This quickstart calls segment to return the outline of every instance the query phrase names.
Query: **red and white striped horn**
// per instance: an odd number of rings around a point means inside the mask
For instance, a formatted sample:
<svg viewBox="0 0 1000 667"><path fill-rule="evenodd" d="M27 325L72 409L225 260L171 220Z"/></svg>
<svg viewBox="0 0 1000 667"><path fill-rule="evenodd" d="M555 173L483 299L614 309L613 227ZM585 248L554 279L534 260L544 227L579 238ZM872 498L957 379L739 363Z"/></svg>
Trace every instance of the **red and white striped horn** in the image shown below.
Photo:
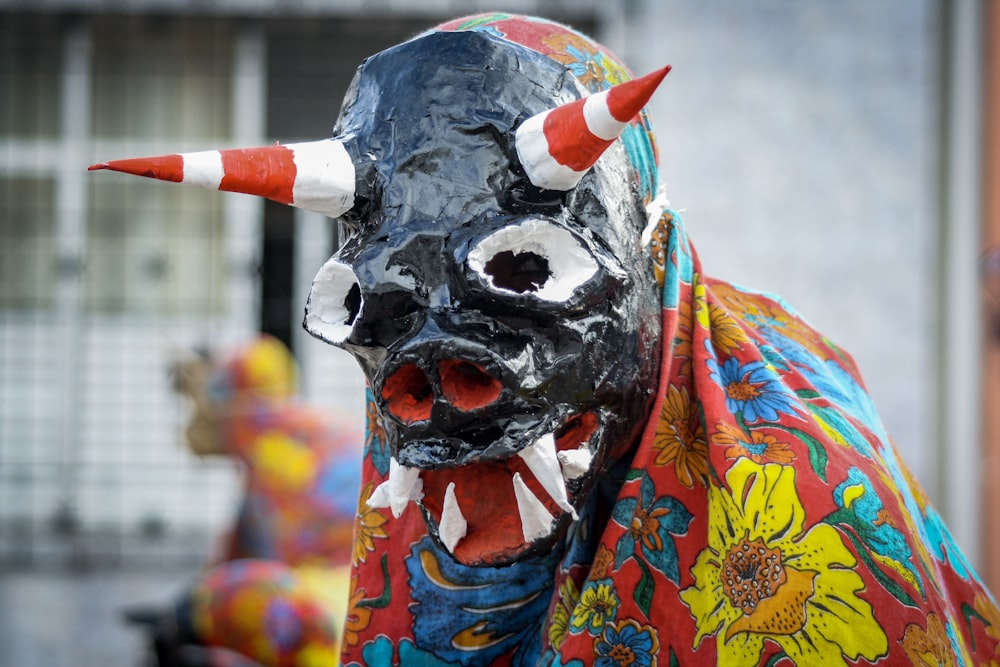
<svg viewBox="0 0 1000 667"><path fill-rule="evenodd" d="M168 181L192 184L214 189L256 195L332 217L339 217L353 206L355 194L355 168L342 142L335 139L252 148L196 152L144 158L124 159L90 165L89 171L105 169Z"/></svg>
<svg viewBox="0 0 1000 667"><path fill-rule="evenodd" d="M539 188L565 191L573 188L648 102L655 90L671 68L667 66L645 76L619 84L609 89L540 113L525 120L516 131L515 146L522 166L531 182Z"/></svg>

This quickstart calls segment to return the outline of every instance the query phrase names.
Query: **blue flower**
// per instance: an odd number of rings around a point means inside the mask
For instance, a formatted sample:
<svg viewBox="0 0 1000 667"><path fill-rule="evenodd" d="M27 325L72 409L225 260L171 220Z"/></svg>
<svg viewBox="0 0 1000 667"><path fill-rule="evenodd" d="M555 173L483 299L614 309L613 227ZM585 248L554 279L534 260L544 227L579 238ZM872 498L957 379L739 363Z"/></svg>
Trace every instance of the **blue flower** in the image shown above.
<svg viewBox="0 0 1000 667"><path fill-rule="evenodd" d="M595 643L595 652L597 656L594 667L651 667L655 656L659 650L658 640L650 626L640 626L635 620L627 619L615 626L606 627L603 638Z"/></svg>
<svg viewBox="0 0 1000 667"><path fill-rule="evenodd" d="M677 498L666 496L654 499L654 487L650 478L644 474L641 485L639 498L622 498L613 508L613 520L627 529L616 544L616 565L620 565L635 553L637 544L648 563L677 584L680 578L676 546L671 535L684 535L693 516Z"/></svg>
<svg viewBox="0 0 1000 667"><path fill-rule="evenodd" d="M727 408L734 414L742 413L743 417L747 422L764 421L774 422L778 420L781 413L794 414L797 409L797 400L764 363L758 361L740 365L737 359L729 358L720 367L713 358L707 361L712 379L720 385L726 394Z"/></svg>

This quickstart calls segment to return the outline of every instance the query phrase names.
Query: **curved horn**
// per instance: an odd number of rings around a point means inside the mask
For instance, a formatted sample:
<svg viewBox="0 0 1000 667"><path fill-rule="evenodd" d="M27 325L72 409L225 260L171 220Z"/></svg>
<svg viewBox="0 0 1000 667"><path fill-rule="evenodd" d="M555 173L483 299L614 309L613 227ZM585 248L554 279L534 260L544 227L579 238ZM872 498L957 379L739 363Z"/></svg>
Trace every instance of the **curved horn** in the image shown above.
<svg viewBox="0 0 1000 667"><path fill-rule="evenodd" d="M342 142L335 139L252 148L186 153L144 158L124 159L90 165L89 171L105 169L168 181L194 184L213 189L256 195L332 217L339 217L353 206L355 194L355 168Z"/></svg>
<svg viewBox="0 0 1000 667"><path fill-rule="evenodd" d="M516 131L515 144L520 161L530 181L539 188L565 191L574 187L589 169L622 132L647 103L658 86L671 68L667 66L645 76L619 84L609 89L540 113L527 119Z"/></svg>

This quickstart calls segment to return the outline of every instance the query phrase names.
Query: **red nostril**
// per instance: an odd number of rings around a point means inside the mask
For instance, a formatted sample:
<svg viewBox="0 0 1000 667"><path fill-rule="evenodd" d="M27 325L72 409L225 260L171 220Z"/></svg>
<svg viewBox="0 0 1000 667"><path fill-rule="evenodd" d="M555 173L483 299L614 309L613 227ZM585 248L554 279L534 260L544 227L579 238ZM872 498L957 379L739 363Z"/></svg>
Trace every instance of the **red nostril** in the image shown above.
<svg viewBox="0 0 1000 667"><path fill-rule="evenodd" d="M479 366L470 362L461 360L445 360L440 363L439 368L442 392L446 400L457 409L464 411L468 411L487 406L495 402L501 393L502 387L500 382L488 374Z"/></svg>
<svg viewBox="0 0 1000 667"><path fill-rule="evenodd" d="M381 394L386 403L388 409L394 416L407 424L429 419L433 402L433 391L423 371L414 363L404 365L387 378L383 386Z"/></svg>

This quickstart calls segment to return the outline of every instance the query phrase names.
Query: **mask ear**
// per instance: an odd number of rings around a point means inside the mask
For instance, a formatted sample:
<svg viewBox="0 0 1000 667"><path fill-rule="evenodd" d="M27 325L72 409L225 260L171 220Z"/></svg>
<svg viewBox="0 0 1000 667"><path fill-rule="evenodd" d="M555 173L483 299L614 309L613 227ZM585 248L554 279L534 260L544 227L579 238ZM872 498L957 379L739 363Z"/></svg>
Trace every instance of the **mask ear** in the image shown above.
<svg viewBox="0 0 1000 667"><path fill-rule="evenodd" d="M516 150L522 166L532 184L543 189L566 191L572 189L648 102L655 90L671 68L668 66L642 77L619 84L609 89L543 112L529 118L517 128L515 139Z"/></svg>
<svg viewBox="0 0 1000 667"><path fill-rule="evenodd" d="M145 158L124 159L90 165L90 171L104 169L163 180L197 185L208 188L256 195L332 217L340 217L353 206L355 195L355 168L343 143L335 139L252 148L187 153Z"/></svg>

